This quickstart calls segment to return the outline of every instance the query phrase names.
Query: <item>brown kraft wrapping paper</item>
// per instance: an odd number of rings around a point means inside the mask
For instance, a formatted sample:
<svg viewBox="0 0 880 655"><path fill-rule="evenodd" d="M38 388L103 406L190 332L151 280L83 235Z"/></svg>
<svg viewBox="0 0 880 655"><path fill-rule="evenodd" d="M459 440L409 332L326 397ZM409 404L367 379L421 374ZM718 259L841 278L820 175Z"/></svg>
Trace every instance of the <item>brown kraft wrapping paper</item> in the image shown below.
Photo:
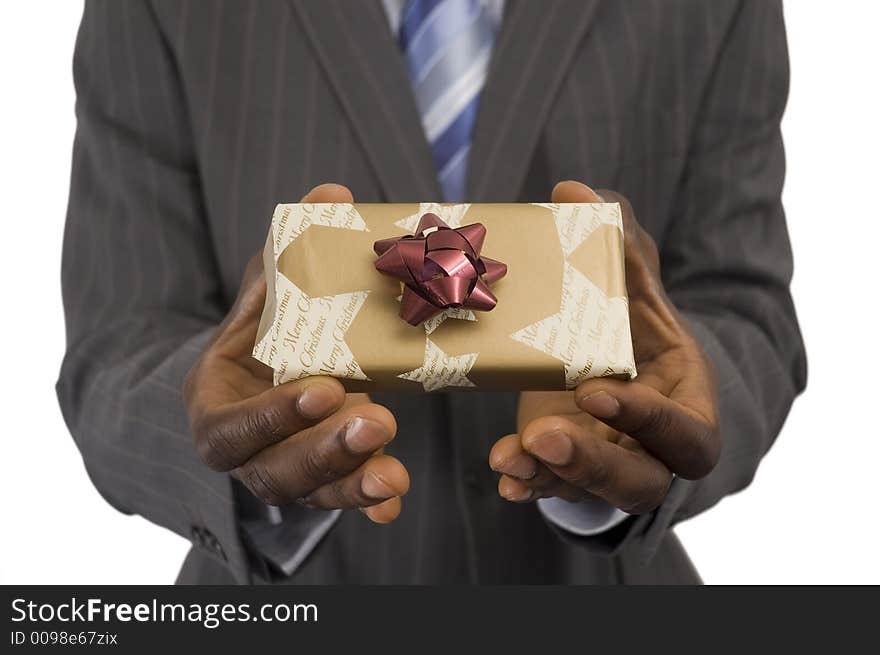
<svg viewBox="0 0 880 655"><path fill-rule="evenodd" d="M350 204L326 204L281 204L276 207L264 253L267 295L253 353L255 358L273 368L275 385L310 375L329 375L341 379L348 391L523 390L569 390L587 378L600 376L635 377L624 272L622 221L619 204ZM482 222L487 231L482 254L508 264L507 275L490 286L498 305L488 313L452 308L416 327L399 317L401 283L376 271L373 244L378 239L413 234L423 213L434 212L452 228Z"/></svg>

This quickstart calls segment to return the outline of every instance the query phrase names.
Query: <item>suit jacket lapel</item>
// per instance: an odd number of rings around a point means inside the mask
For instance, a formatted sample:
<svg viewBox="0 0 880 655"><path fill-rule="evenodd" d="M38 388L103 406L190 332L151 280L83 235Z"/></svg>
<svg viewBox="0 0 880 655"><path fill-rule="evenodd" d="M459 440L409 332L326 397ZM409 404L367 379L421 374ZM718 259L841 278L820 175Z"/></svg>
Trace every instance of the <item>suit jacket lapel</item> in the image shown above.
<svg viewBox="0 0 880 655"><path fill-rule="evenodd" d="M340 0L291 0L294 9L354 129L366 152L388 201L400 202L438 200L441 196L434 163L424 134L406 70L381 7L375 2L344 2Z"/></svg>
<svg viewBox="0 0 880 655"><path fill-rule="evenodd" d="M508 0L501 32L497 39L486 85L480 99L480 107L469 159L468 197L472 202L514 201L522 185L554 98L576 51L587 30L595 11L597 0L549 0L540 2L527 0Z"/></svg>

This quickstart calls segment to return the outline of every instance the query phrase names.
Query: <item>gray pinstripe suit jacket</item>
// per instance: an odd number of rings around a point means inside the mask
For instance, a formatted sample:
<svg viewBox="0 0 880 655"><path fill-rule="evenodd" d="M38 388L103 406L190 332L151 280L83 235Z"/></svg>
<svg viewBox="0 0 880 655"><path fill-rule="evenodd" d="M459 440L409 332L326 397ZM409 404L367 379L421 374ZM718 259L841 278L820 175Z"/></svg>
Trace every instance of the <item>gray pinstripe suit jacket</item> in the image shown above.
<svg viewBox="0 0 880 655"><path fill-rule="evenodd" d="M724 449L718 469L701 482L676 481L662 507L596 538L574 539L552 530L533 508L499 500L486 457L493 440L513 430L515 401L511 394L398 395L378 398L396 411L401 431L391 450L407 464L414 482L401 519L389 528L370 525L356 512L346 514L288 582L541 582L554 583L691 582L699 579L670 528L748 485L805 380L805 357L789 292L792 261L780 197L785 165L779 127L787 93L787 57L780 5L768 0L668 1L510 0L496 45L473 142L468 190L471 201L546 201L554 181L571 178L624 192L661 249L664 279L670 296L691 323L719 372ZM196 542L179 580L211 582L263 580L268 573L243 538L234 490L228 476L208 471L196 458L181 403L181 380L235 296L246 261L263 243L272 207L323 181L345 182L360 201L418 201L440 197L406 74L378 2L306 1L196 3L156 0L149 2L87 2L74 58L78 124L62 267L68 346L57 389L63 413L97 488L118 510L139 514Z"/></svg>

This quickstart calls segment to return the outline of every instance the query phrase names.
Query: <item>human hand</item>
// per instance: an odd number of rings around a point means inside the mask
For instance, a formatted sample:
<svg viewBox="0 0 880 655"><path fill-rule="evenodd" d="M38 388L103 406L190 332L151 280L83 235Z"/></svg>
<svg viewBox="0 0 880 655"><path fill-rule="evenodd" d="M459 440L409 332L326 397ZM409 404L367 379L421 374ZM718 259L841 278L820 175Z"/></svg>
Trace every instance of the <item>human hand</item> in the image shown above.
<svg viewBox="0 0 880 655"><path fill-rule="evenodd" d="M518 412L518 433L501 438L490 452L490 466L500 473L499 494L512 502L525 502L553 496L576 502L593 494L629 513L644 513L657 507L665 497L674 474L691 480L706 476L717 463L721 448L714 368L665 293L661 279L658 251L653 239L638 225L628 201L617 193L603 190L597 193L579 182L561 182L553 189L552 202L620 202L623 215L626 275L631 327L638 377L630 382L598 377L583 382L574 392L522 392Z"/></svg>
<svg viewBox="0 0 880 655"><path fill-rule="evenodd" d="M372 520L380 524L395 520L401 511L401 499L410 486L408 472L398 460L382 453L382 448L396 436L396 421L389 410L371 402L367 394L346 394L340 381L326 376L314 376L273 387L271 369L251 356L266 293L261 252L249 262L237 299L212 340L188 374L184 386L184 399L199 457L215 471L227 471L267 504L281 505L296 501L313 508L359 508ZM350 191L341 185L325 184L314 188L301 202L354 202Z"/></svg>

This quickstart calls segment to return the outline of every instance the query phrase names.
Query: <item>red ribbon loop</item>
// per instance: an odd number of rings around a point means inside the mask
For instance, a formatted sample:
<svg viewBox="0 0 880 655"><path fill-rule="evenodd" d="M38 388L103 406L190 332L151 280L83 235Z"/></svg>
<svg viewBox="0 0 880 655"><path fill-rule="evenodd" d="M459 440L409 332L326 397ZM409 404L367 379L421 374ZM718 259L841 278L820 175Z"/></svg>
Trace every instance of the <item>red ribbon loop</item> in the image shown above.
<svg viewBox="0 0 880 655"><path fill-rule="evenodd" d="M458 307L475 310L488 311L495 307L497 300L488 287L507 273L506 264L480 255L486 233L485 227L479 223L452 229L435 213L426 213L421 218L415 234L378 240L373 245L378 258L374 265L379 272L396 278L404 284L400 316L411 325L416 326L448 308Z"/></svg>

